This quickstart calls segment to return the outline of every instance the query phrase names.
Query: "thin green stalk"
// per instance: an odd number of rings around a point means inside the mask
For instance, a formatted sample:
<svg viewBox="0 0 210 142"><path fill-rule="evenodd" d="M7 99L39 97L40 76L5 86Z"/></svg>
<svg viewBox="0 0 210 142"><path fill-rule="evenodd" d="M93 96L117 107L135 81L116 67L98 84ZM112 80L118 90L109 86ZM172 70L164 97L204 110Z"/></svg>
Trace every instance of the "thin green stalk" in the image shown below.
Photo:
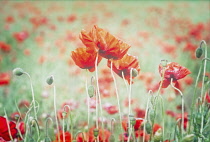
<svg viewBox="0 0 210 142"><path fill-rule="evenodd" d="M60 136L59 127L57 115L56 104L56 90L55 83L53 83L54 97L54 111L55 115L56 125L58 133L59 138L58 136L58 142L60 142ZM53 79L54 81L54 76Z"/></svg>
<svg viewBox="0 0 210 142"><path fill-rule="evenodd" d="M90 98L88 92L88 72L86 69L86 74L87 72L86 77L86 86L85 84L86 88L86 93L87 97L88 109L87 115L88 119L87 129L89 129L90 119ZM88 141L89 139L89 134L88 136Z"/></svg>
<svg viewBox="0 0 210 142"><path fill-rule="evenodd" d="M30 81L30 85L32 94L32 100L34 111L34 115L36 120L39 120L37 118L37 114L35 104L35 100L33 86L32 81L30 75L26 72L23 73L26 74L28 77Z"/></svg>
<svg viewBox="0 0 210 142"><path fill-rule="evenodd" d="M104 124L103 120L104 122L103 118L102 105L100 92L99 87L98 74L98 70L97 66L98 62L98 56L100 55L97 54L95 62L95 68L96 72L95 70L96 76L96 80L97 88L97 92L99 101L99 105L101 114L102 122L102 131L104 131ZM104 140L104 133L102 132L103 142ZM98 122L98 118L97 116L97 120ZM98 130L98 125L97 128Z"/></svg>
<svg viewBox="0 0 210 142"><path fill-rule="evenodd" d="M120 107L120 101L118 92L116 80L114 76L113 69L113 63L111 60L111 74L113 78L115 87L115 92L116 92L118 107L119 111L120 125L121 123L122 124L121 110ZM122 125L121 125L121 129L121 130L123 134L123 130Z"/></svg>
<svg viewBox="0 0 210 142"><path fill-rule="evenodd" d="M182 136L183 138L184 128L184 101L183 94L179 89L174 86L172 82L173 82L173 78L171 78L171 84L172 88L173 88L179 92L181 96L182 104Z"/></svg>
<svg viewBox="0 0 210 142"><path fill-rule="evenodd" d="M49 119L53 124L53 121L51 117L48 117L46 120L45 126L47 127L45 127L46 131L46 138L47 138L51 141L50 137L49 139L48 131L48 127Z"/></svg>
<svg viewBox="0 0 210 142"><path fill-rule="evenodd" d="M4 111L6 119L7 126L9 134L9 136L12 142L14 141L12 136L11 133L11 132L8 120L7 114L5 109L4 107Z"/></svg>

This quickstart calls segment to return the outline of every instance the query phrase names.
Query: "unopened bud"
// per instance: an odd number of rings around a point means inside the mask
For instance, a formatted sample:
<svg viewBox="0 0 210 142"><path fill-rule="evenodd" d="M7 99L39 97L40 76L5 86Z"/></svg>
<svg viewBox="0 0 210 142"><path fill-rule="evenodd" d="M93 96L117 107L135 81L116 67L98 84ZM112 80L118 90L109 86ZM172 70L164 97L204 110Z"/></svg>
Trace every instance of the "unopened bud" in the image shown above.
<svg viewBox="0 0 210 142"><path fill-rule="evenodd" d="M99 133L99 130L98 129L94 129L93 131L94 135L94 137L98 137Z"/></svg>
<svg viewBox="0 0 210 142"><path fill-rule="evenodd" d="M77 140L73 140L72 142L77 142Z"/></svg>
<svg viewBox="0 0 210 142"><path fill-rule="evenodd" d="M136 124L136 120L134 116L133 115L129 115L130 124L133 126Z"/></svg>
<svg viewBox="0 0 210 142"><path fill-rule="evenodd" d="M194 138L194 134L188 134L190 135L186 135L182 140L182 142L192 142Z"/></svg>
<svg viewBox="0 0 210 142"><path fill-rule="evenodd" d="M49 76L46 81L48 85L51 85L53 82L53 76Z"/></svg>
<svg viewBox="0 0 210 142"><path fill-rule="evenodd" d="M94 95L95 93L95 91L94 86L92 85L91 84L88 88L88 94L91 99Z"/></svg>
<svg viewBox="0 0 210 142"><path fill-rule="evenodd" d="M13 71L13 74L17 76L21 76L24 72L23 69L19 68L15 68Z"/></svg>
<svg viewBox="0 0 210 142"><path fill-rule="evenodd" d="M152 127L150 123L148 122L146 122L146 127L145 125L146 129L146 131L149 135L151 133L152 129Z"/></svg>
<svg viewBox="0 0 210 142"><path fill-rule="evenodd" d="M208 81L208 76L205 76L204 79L204 83L207 83Z"/></svg>
<svg viewBox="0 0 210 142"><path fill-rule="evenodd" d="M154 138L154 142L161 142L163 138L162 137L162 131L160 127L155 133Z"/></svg>
<svg viewBox="0 0 210 142"><path fill-rule="evenodd" d="M196 49L196 57L199 58L201 57L203 53L203 49L199 47L199 48Z"/></svg>
<svg viewBox="0 0 210 142"><path fill-rule="evenodd" d="M168 62L168 60L161 60L161 63L163 67L166 67Z"/></svg>
<svg viewBox="0 0 210 142"><path fill-rule="evenodd" d="M62 118L65 118L67 114L67 112L65 111L63 112L62 113Z"/></svg>
<svg viewBox="0 0 210 142"><path fill-rule="evenodd" d="M20 117L20 115L19 114L15 114L14 118L16 119L14 120L18 120Z"/></svg>
<svg viewBox="0 0 210 142"><path fill-rule="evenodd" d="M149 114L151 122L154 122L155 118L155 111L153 109L149 111Z"/></svg>
<svg viewBox="0 0 210 142"><path fill-rule="evenodd" d="M134 68L132 70L132 77L136 77L138 75L138 71Z"/></svg>

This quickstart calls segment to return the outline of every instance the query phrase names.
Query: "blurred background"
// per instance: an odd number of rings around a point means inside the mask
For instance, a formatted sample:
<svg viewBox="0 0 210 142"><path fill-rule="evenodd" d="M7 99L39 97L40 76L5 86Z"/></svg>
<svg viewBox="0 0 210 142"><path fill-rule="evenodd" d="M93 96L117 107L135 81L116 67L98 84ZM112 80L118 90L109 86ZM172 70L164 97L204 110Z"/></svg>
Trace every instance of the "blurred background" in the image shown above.
<svg viewBox="0 0 210 142"><path fill-rule="evenodd" d="M35 98L40 106L39 113L39 117L44 119L48 115L53 115L53 88L46 83L46 78L50 75L54 75L57 92L57 108L60 109L64 103L69 104L78 118L78 122L87 118L79 116L86 114L87 107L86 102L85 83L87 76L89 85L92 77L96 73L91 73L79 68L75 64L71 58L71 52L78 47L84 47L79 38L79 34L83 28L88 31L93 25L97 25L130 45L129 54L137 56L141 69L140 74L134 80L132 95L132 100L133 113L140 114L139 110L147 108L145 103L148 97L147 93L151 88L154 92L161 78L159 74L158 67L162 59L166 59L171 62L176 62L190 69L192 73L182 80L180 80L181 87L186 99L186 109L189 109L195 77L197 76L200 60L195 58L195 50L200 45L201 40L205 40L209 46L210 40L210 6L209 1L181 1L177 2L169 1L99 1L62 1L58 2L54 1L19 2L13 1L1 1L0 4L0 115L4 115L3 109L5 108L8 114L18 111L16 107L24 101L31 101L31 93L29 81L26 75L18 77L12 74L13 68L20 67L31 75L35 93ZM107 61L104 59L99 65L99 83L102 96L102 104L105 108L108 106L117 105L113 81L110 72L110 68L107 67ZM169 87L161 92L165 100L168 109L180 112L176 107L181 104L180 97L176 97L173 89ZM121 108L125 115L127 112L127 96L125 84L122 79L115 74L120 97ZM111 115L118 116L116 113L112 114L105 112L104 115L108 117ZM209 63L207 69L208 75L210 72Z"/></svg>

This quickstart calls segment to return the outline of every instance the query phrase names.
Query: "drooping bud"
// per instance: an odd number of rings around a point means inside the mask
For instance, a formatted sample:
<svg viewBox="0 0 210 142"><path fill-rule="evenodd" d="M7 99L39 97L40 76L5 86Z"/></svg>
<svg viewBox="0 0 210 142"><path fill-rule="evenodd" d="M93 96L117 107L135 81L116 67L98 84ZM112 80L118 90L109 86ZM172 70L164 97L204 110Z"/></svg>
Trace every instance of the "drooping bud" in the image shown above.
<svg viewBox="0 0 210 142"><path fill-rule="evenodd" d="M203 49L199 47L199 48L196 49L196 57L199 58L201 57L203 53Z"/></svg>
<svg viewBox="0 0 210 142"><path fill-rule="evenodd" d="M164 67L166 67L168 62L168 60L161 60L161 65Z"/></svg>
<svg viewBox="0 0 210 142"><path fill-rule="evenodd" d="M21 76L24 72L23 69L19 68L15 68L13 71L13 74L17 76Z"/></svg>
<svg viewBox="0 0 210 142"><path fill-rule="evenodd" d="M146 126L146 131L149 135L150 134L152 130L152 126L151 125L147 120L146 124L145 128Z"/></svg>
<svg viewBox="0 0 210 142"><path fill-rule="evenodd" d="M64 111L62 113L62 118L64 119L66 117L67 113L68 112Z"/></svg>
<svg viewBox="0 0 210 142"><path fill-rule="evenodd" d="M208 76L205 76L204 79L204 83L207 83L208 81Z"/></svg>
<svg viewBox="0 0 210 142"><path fill-rule="evenodd" d="M162 131L160 127L155 133L154 138L154 142L158 142L162 141L163 137L162 139Z"/></svg>
<svg viewBox="0 0 210 142"><path fill-rule="evenodd" d="M136 120L134 116L133 115L129 115L130 124L133 126L136 124Z"/></svg>
<svg viewBox="0 0 210 142"><path fill-rule="evenodd" d="M182 140L182 142L192 142L194 138L194 134L188 134L190 135L186 135Z"/></svg>
<svg viewBox="0 0 210 142"><path fill-rule="evenodd" d="M110 142L115 142L115 138L114 135L111 135L109 139Z"/></svg>
<svg viewBox="0 0 210 142"><path fill-rule="evenodd" d="M132 70L132 77L136 77L138 75L138 71L134 68Z"/></svg>
<svg viewBox="0 0 210 142"><path fill-rule="evenodd" d="M151 122L154 123L155 117L155 111L153 109L149 111L149 114Z"/></svg>
<svg viewBox="0 0 210 142"><path fill-rule="evenodd" d="M37 126L36 125L36 120L32 117L29 118L32 128L33 127Z"/></svg>
<svg viewBox="0 0 210 142"><path fill-rule="evenodd" d="M94 129L93 131L94 135L94 137L98 137L99 133L99 130L98 129Z"/></svg>
<svg viewBox="0 0 210 142"><path fill-rule="evenodd" d="M53 82L53 76L49 76L46 81L48 85L51 85Z"/></svg>
<svg viewBox="0 0 210 142"><path fill-rule="evenodd" d="M93 97L95 93L95 89L93 85L90 85L88 88L88 94L91 99Z"/></svg>

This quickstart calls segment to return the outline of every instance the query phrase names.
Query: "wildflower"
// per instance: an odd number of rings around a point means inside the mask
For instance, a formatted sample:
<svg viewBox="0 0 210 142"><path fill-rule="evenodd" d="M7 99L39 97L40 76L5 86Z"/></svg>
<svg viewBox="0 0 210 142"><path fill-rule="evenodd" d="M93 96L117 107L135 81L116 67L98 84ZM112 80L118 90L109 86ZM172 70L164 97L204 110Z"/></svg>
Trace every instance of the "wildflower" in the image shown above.
<svg viewBox="0 0 210 142"><path fill-rule="evenodd" d="M29 36L28 32L26 31L20 31L22 32L17 32L13 34L13 36L17 41L21 43L22 42L28 38Z"/></svg>
<svg viewBox="0 0 210 142"><path fill-rule="evenodd" d="M74 61L76 65L83 69L87 69L91 72L95 71L95 62L97 55L95 52L90 53L86 52L86 48L78 48L74 51L72 51L72 55L71 56ZM99 55L97 64L99 64L99 62L100 62L102 58Z"/></svg>
<svg viewBox="0 0 210 142"><path fill-rule="evenodd" d="M136 124L135 122L134 129L135 131L139 130L143 121L143 119L135 118L136 120ZM126 119L122 121L122 125L124 130L127 131L128 124L128 120Z"/></svg>
<svg viewBox="0 0 210 142"><path fill-rule="evenodd" d="M164 78L162 86L162 88L167 88L169 85L171 81L171 78L174 84L175 82L175 88L177 85L177 87L179 86L178 81L178 80L183 78L189 74L191 73L187 68L182 66L177 63L173 62L169 62L169 64L168 62L165 70L165 74L164 72L163 74L163 67L160 63L159 68L159 72L161 75L162 77L163 75L164 74Z"/></svg>
<svg viewBox="0 0 210 142"><path fill-rule="evenodd" d="M64 138L63 140L64 137L62 136L65 136L65 142L72 142L72 136L67 130L66 132L60 131L60 133L57 133L56 136L56 140L53 142L59 142L59 136L60 138L60 142L64 142Z"/></svg>
<svg viewBox="0 0 210 142"><path fill-rule="evenodd" d="M8 44L4 42L0 41L0 49L4 52L9 52L11 50L11 46Z"/></svg>
<svg viewBox="0 0 210 142"><path fill-rule="evenodd" d="M0 86L7 85L9 85L10 81L10 77L9 73L0 73Z"/></svg>
<svg viewBox="0 0 210 142"><path fill-rule="evenodd" d="M122 74L123 73L125 78L128 82L130 85L130 76L131 76L130 73L131 69L133 69L137 70L138 74L140 70L139 62L138 64L138 62L137 57L127 54L121 59L119 60L108 60L108 64L107 62L108 67L112 68L111 67L111 62L113 62L113 71L121 77L123 77ZM135 77L133 76L132 76L133 79Z"/></svg>
<svg viewBox="0 0 210 142"><path fill-rule="evenodd" d="M107 59L113 59L117 60L122 58L127 52L130 47L129 45L122 41L118 39L112 35L108 32L103 29L99 28L96 26L94 26L91 30L90 32L86 32L85 30L81 31L80 36L80 38L83 43L87 48L87 52L91 53L92 51L96 51L100 54L99 55Z"/></svg>
<svg viewBox="0 0 210 142"><path fill-rule="evenodd" d="M110 114L111 115L118 113L118 109L117 106L109 104L105 104L103 108L107 111L106 112Z"/></svg>
<svg viewBox="0 0 210 142"><path fill-rule="evenodd" d="M18 130L17 132L16 125L13 121L12 123L12 121L8 122L9 124L9 130L8 130L7 122L6 118L5 118L1 116L0 117L0 138L2 137L5 141L9 141L11 140L9 132L10 129L11 135L12 138L16 138L17 136L16 137Z"/></svg>

